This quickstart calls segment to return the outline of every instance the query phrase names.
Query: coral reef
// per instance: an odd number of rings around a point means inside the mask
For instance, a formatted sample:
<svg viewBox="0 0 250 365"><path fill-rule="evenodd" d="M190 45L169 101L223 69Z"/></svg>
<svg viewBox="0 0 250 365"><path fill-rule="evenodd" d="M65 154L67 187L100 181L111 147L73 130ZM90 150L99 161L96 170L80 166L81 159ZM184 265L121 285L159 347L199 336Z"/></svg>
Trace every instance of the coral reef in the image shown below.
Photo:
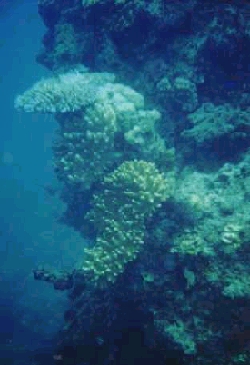
<svg viewBox="0 0 250 365"><path fill-rule="evenodd" d="M67 346L76 348L77 355L74 364L94 364L82 349L94 343L96 352L98 348L107 349L106 359L99 363L129 363L122 355L124 342L133 343L137 359L130 359L132 364L146 358L140 351L140 345L128 336L138 330L145 341L145 347L155 361L157 354L164 354L158 364L165 364L174 356L180 364L236 364L249 362L249 326L250 260L249 253L250 231L250 155L249 122L250 6L245 2L233 1L229 3L197 0L179 1L85 0L81 1L41 0L37 6L47 29L43 41L44 47L36 60L55 73L52 77L42 80L16 99L15 105L18 110L53 113L59 126L53 148L55 171L63 187L62 196L72 218L64 223L78 222L77 228L83 236L84 257L79 258L79 269L65 274L36 272L40 279L54 284L55 288L69 290L70 309L65 314L65 326L62 331L58 348L59 355ZM93 239L92 246L84 247L85 237Z"/></svg>

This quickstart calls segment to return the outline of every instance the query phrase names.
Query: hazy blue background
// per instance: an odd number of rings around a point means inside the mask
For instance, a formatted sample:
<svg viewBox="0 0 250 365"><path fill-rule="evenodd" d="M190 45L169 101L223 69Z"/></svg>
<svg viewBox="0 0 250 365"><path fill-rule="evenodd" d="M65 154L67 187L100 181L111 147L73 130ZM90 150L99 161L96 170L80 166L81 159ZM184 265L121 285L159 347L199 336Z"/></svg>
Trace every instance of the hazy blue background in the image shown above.
<svg viewBox="0 0 250 365"><path fill-rule="evenodd" d="M52 117L19 113L13 109L13 102L16 95L22 92L40 78L50 73L35 62L35 56L42 45L41 41L44 31L44 27L37 13L36 0L14 1L0 0L0 82L1 107L0 162L0 271L0 356L12 345L18 349L27 347L32 348L41 345L43 339L50 339L62 323L63 311L66 302L65 293L55 293L49 285L33 281L31 270L41 261L57 267L70 267L82 251L83 242L79 235L71 229L58 224L56 220L63 208L63 204L56 198L50 196L44 192L44 186L51 184L56 184L53 174L51 145L56 125Z"/></svg>

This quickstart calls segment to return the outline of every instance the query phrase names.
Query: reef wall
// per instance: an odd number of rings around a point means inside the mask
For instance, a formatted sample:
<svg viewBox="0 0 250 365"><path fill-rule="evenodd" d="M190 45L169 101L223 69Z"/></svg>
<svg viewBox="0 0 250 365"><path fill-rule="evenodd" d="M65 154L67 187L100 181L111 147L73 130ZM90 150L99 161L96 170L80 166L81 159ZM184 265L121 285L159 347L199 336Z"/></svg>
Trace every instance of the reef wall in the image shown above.
<svg viewBox="0 0 250 365"><path fill-rule="evenodd" d="M138 328L146 343L147 355L142 350L139 344L135 351L139 357L160 355L158 364L174 357L182 363L236 364L249 362L250 339L249 335L250 257L249 251L250 237L250 74L250 5L235 0L230 2L193 0L184 1L152 0L85 0L79 1L39 0L38 9L47 29L43 39L43 48L36 60L54 73L46 79L39 81L15 100L15 108L28 112L53 113L58 129L53 148L56 175L63 185L61 197L66 203L65 221L93 241L93 247L85 248L85 256L79 260L79 269L63 277L41 273L36 278L53 282L56 289L68 288L72 308L65 313L66 324L60 335L59 354L64 353L64 347L70 344L79 351L75 363L93 363L82 349L92 340L107 350L104 357L108 363L116 363L123 350L120 338L126 329L130 335Z"/></svg>

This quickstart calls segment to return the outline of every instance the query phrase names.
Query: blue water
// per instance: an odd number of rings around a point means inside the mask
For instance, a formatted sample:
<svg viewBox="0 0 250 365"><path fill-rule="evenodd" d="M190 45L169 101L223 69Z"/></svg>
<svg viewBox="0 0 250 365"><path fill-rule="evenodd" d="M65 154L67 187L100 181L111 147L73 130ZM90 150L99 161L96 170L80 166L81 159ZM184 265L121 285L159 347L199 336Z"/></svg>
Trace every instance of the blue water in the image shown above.
<svg viewBox="0 0 250 365"><path fill-rule="evenodd" d="M52 287L33 281L32 270L38 263L45 262L55 267L64 268L71 266L82 251L79 234L68 228L57 223L58 214L63 211L62 203L55 197L49 195L44 189L48 184L53 184L53 174L51 144L54 131L56 126L51 118L17 113L13 107L13 101L16 94L23 91L41 77L49 73L35 62L35 55L38 53L44 31L44 27L37 13L36 0L18 1L0 1L0 84L1 106L0 161L0 288L0 363L16 365L27 364L30 352L44 348L49 348L51 339L62 323L64 309L66 305L65 293L55 293Z"/></svg>

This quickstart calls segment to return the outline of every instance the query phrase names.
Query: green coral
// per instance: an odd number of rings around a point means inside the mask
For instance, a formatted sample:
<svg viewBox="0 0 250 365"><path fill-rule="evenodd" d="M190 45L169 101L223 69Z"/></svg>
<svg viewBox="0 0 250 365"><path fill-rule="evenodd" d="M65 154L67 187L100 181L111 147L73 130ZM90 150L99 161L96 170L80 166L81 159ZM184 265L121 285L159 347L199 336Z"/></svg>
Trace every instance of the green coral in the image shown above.
<svg viewBox="0 0 250 365"><path fill-rule="evenodd" d="M225 225L221 234L222 248L223 251L228 254L232 254L240 248L243 242L242 238L241 240L241 234L243 237L243 227L240 223L236 221L235 222L231 221L233 222L229 222Z"/></svg>
<svg viewBox="0 0 250 365"><path fill-rule="evenodd" d="M193 331L188 328L189 326L179 318L175 318L175 319L171 324L167 321L162 321L163 323L163 329L167 337L171 338L174 342L180 346L184 352L185 354L190 355L196 354L197 350L196 344Z"/></svg>
<svg viewBox="0 0 250 365"><path fill-rule="evenodd" d="M219 287L223 295L231 299L242 298L250 298L250 269L247 261L249 258L247 253L243 253L244 259L239 257L235 256L225 256L220 259L218 257L214 258L204 270L204 273L207 281L217 288ZM247 262L245 264L244 260Z"/></svg>
<svg viewBox="0 0 250 365"><path fill-rule="evenodd" d="M177 234L175 238L174 237L173 247L171 248L171 252L177 252L182 254L193 255L195 256L201 254L205 256L214 256L215 253L213 247L209 241L205 236L204 231L201 229L193 230L189 230L187 229L182 232Z"/></svg>
<svg viewBox="0 0 250 365"><path fill-rule="evenodd" d="M248 134L250 125L249 110L243 111L239 108L236 108L232 105L228 103L223 104L218 106L211 103L203 103L201 107L194 112L188 115L188 119L193 126L189 129L184 131L183 136L194 139L196 143L201 145L205 142L210 142L224 135L229 134L234 138L239 137L246 137Z"/></svg>
<svg viewBox="0 0 250 365"><path fill-rule="evenodd" d="M95 194L93 202L93 208L87 216L93 223L97 231L97 236L96 243L93 249L85 249L86 259L83 269L86 272L92 271L95 281L101 278L107 281L114 281L119 273L122 273L127 262L134 260L139 252L142 248L144 241L145 224L144 219L152 214L156 208L172 194L173 183L170 178L166 180L165 176L157 170L154 163L142 161L127 161L122 164L112 173L106 176L104 180L101 192Z"/></svg>

